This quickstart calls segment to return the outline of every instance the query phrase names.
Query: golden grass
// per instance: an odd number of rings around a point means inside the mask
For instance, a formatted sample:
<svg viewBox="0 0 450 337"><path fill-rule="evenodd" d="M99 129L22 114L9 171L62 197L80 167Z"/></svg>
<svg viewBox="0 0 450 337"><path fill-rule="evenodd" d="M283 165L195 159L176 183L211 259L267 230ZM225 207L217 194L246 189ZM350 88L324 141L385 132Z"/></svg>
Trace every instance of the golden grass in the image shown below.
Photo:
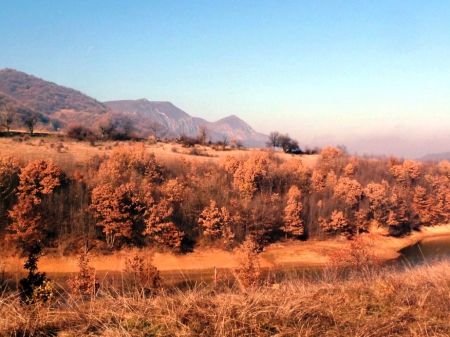
<svg viewBox="0 0 450 337"><path fill-rule="evenodd" d="M141 296L135 293L125 293L119 288L110 288L104 283L96 298L77 299L62 290L50 304L23 306L17 296L4 294L0 300L0 336L86 336L90 335L113 336L447 336L450 329L447 310L450 306L450 266L448 262L439 262L432 265L403 270L380 270L336 280L332 283L326 278L301 279L294 277L283 280L278 287L263 286L243 291L233 287L195 286L186 290L172 288L163 290L153 297Z"/></svg>
<svg viewBox="0 0 450 337"><path fill-rule="evenodd" d="M2 153L8 153L16 155L25 162L37 159L51 159L63 169L70 168L74 165L83 163L94 155L108 155L115 146L133 146L134 142L130 141L125 142L109 141L97 141L94 146L85 140L81 142L63 137L59 137L55 134L50 134L45 137L33 137L25 136L21 142L17 141L12 138L0 138L0 149ZM154 153L157 159L163 162L170 160L178 161L181 156L192 159L195 158L198 162L213 161L219 161L230 155L238 157L246 156L255 151L259 151L262 149L228 149L224 151L205 146L196 145L195 150L202 155L191 155L192 148L185 148L176 143L163 143L159 142L154 144L146 143L147 150ZM318 155L310 155L306 156L295 156L302 159L305 165L309 167L313 167L317 161ZM281 152L276 152L275 155L285 160L290 158L294 155L285 154Z"/></svg>

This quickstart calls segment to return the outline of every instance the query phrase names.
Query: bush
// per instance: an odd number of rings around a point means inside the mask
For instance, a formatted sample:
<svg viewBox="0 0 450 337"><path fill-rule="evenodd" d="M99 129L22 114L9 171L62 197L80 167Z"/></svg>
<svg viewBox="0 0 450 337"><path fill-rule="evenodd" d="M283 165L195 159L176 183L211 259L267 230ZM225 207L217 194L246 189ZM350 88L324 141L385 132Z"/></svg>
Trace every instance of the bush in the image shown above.
<svg viewBox="0 0 450 337"><path fill-rule="evenodd" d="M98 290L99 286L98 281L95 276L95 269L89 266L88 267L89 260L85 254L82 254L78 259L79 272L68 280L68 284L72 291L75 296L91 296L95 295Z"/></svg>

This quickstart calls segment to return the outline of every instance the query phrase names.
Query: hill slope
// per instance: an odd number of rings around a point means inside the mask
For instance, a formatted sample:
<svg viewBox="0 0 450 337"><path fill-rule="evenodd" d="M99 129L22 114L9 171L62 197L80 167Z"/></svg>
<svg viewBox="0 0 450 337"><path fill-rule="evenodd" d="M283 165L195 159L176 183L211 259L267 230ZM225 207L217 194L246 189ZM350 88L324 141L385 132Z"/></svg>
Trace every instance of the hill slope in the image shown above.
<svg viewBox="0 0 450 337"><path fill-rule="evenodd" d="M82 111L100 113L106 112L108 109L104 104L76 90L64 87L24 73L11 69L2 69L0 72L0 92L7 95L40 113L51 115L57 111L64 109L72 109L78 111Z"/></svg>
<svg viewBox="0 0 450 337"><path fill-rule="evenodd" d="M183 133L189 136L197 136L199 125L205 125L210 131L211 141L218 141L227 138L227 140L234 139L249 147L258 147L263 146L268 137L257 132L251 128L248 124L236 116L232 115L215 122L209 122L203 119L197 117L193 117L169 102L148 101L147 99L140 99L138 100L124 100L103 102L106 106L114 110L123 112L134 118L138 118L142 123L147 124L149 120L160 123L162 125L173 134L176 135Z"/></svg>
<svg viewBox="0 0 450 337"><path fill-rule="evenodd" d="M156 124L164 126L159 131L159 136L170 137L175 137L183 133L190 136L197 136L199 125L205 125L210 131L210 136L212 141L235 139L248 147L257 147L264 146L267 136L261 134L252 129L247 123L235 116L230 116L212 123L200 118L191 116L169 102L148 101L147 99L111 101L103 103L76 90L59 85L13 69L0 69L0 107L7 106L17 111L16 125L20 126L21 120L32 113L37 113L40 121L37 128L51 130L63 129L72 123L77 123L97 129L99 125L107 123L114 123L119 129L123 123L131 123L135 131L144 137L155 133L153 129Z"/></svg>

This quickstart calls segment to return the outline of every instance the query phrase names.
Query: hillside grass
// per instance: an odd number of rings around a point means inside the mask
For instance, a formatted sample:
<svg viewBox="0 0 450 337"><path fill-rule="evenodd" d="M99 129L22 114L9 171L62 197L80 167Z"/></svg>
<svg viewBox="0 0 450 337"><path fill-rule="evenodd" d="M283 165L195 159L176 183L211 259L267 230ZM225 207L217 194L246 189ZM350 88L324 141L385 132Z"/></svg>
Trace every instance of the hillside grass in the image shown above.
<svg viewBox="0 0 450 337"><path fill-rule="evenodd" d="M5 292L0 299L0 335L5 336L206 336L447 336L450 329L447 310L450 306L450 266L448 262L441 261L411 269L369 269L361 273L351 273L344 276L333 273L325 273L321 276L303 277L296 275L286 276L281 282L274 285L269 284L244 290L230 283L216 285L200 283L184 289L173 287L163 289L153 297L144 296L138 292L126 292L120 287L112 287L104 280L96 297L80 299L61 289L49 304L23 305L16 294Z"/></svg>

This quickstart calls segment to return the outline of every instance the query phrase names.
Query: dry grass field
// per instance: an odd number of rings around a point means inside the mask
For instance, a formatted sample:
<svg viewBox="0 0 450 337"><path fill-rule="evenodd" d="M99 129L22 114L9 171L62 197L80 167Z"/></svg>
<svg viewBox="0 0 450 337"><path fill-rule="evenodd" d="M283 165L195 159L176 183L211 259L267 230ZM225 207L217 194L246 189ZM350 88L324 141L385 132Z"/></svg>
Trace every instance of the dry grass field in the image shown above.
<svg viewBox="0 0 450 337"><path fill-rule="evenodd" d="M133 146L134 142L98 141L93 145L85 141L78 141L58 136L54 134L50 134L46 137L31 137L24 136L22 141L17 141L18 137L12 138L0 138L0 149L2 153L9 153L18 155L25 161L30 161L36 159L51 159L62 168L70 168L74 165L83 163L95 155L108 155L112 149L119 145L126 146ZM207 161L217 161L222 160L229 155L239 157L247 156L254 151L261 151L258 149L228 149L224 150L198 145L193 148L186 148L179 144L171 142L167 143L160 142L154 143L147 142L145 145L149 152L154 153L157 159L163 162L170 161L177 161L183 156L187 156L195 159L200 162ZM295 156L301 157L305 166L309 167L313 167L317 161L318 155L311 155L307 156ZM275 154L281 158L295 157L293 155L278 152Z"/></svg>
<svg viewBox="0 0 450 337"><path fill-rule="evenodd" d="M187 289L167 288L150 297L138 292L126 293L123 288L102 285L98 294L94 297L76 298L59 287L54 297L49 301L40 305L24 306L16 295L2 295L0 309L0 335L5 336L225 336L416 336L449 336L448 310L450 303L450 265L442 262L410 270L371 270L341 278L331 275L312 279L296 276L288 277L275 286L261 286L243 290L230 286L197 283Z"/></svg>

